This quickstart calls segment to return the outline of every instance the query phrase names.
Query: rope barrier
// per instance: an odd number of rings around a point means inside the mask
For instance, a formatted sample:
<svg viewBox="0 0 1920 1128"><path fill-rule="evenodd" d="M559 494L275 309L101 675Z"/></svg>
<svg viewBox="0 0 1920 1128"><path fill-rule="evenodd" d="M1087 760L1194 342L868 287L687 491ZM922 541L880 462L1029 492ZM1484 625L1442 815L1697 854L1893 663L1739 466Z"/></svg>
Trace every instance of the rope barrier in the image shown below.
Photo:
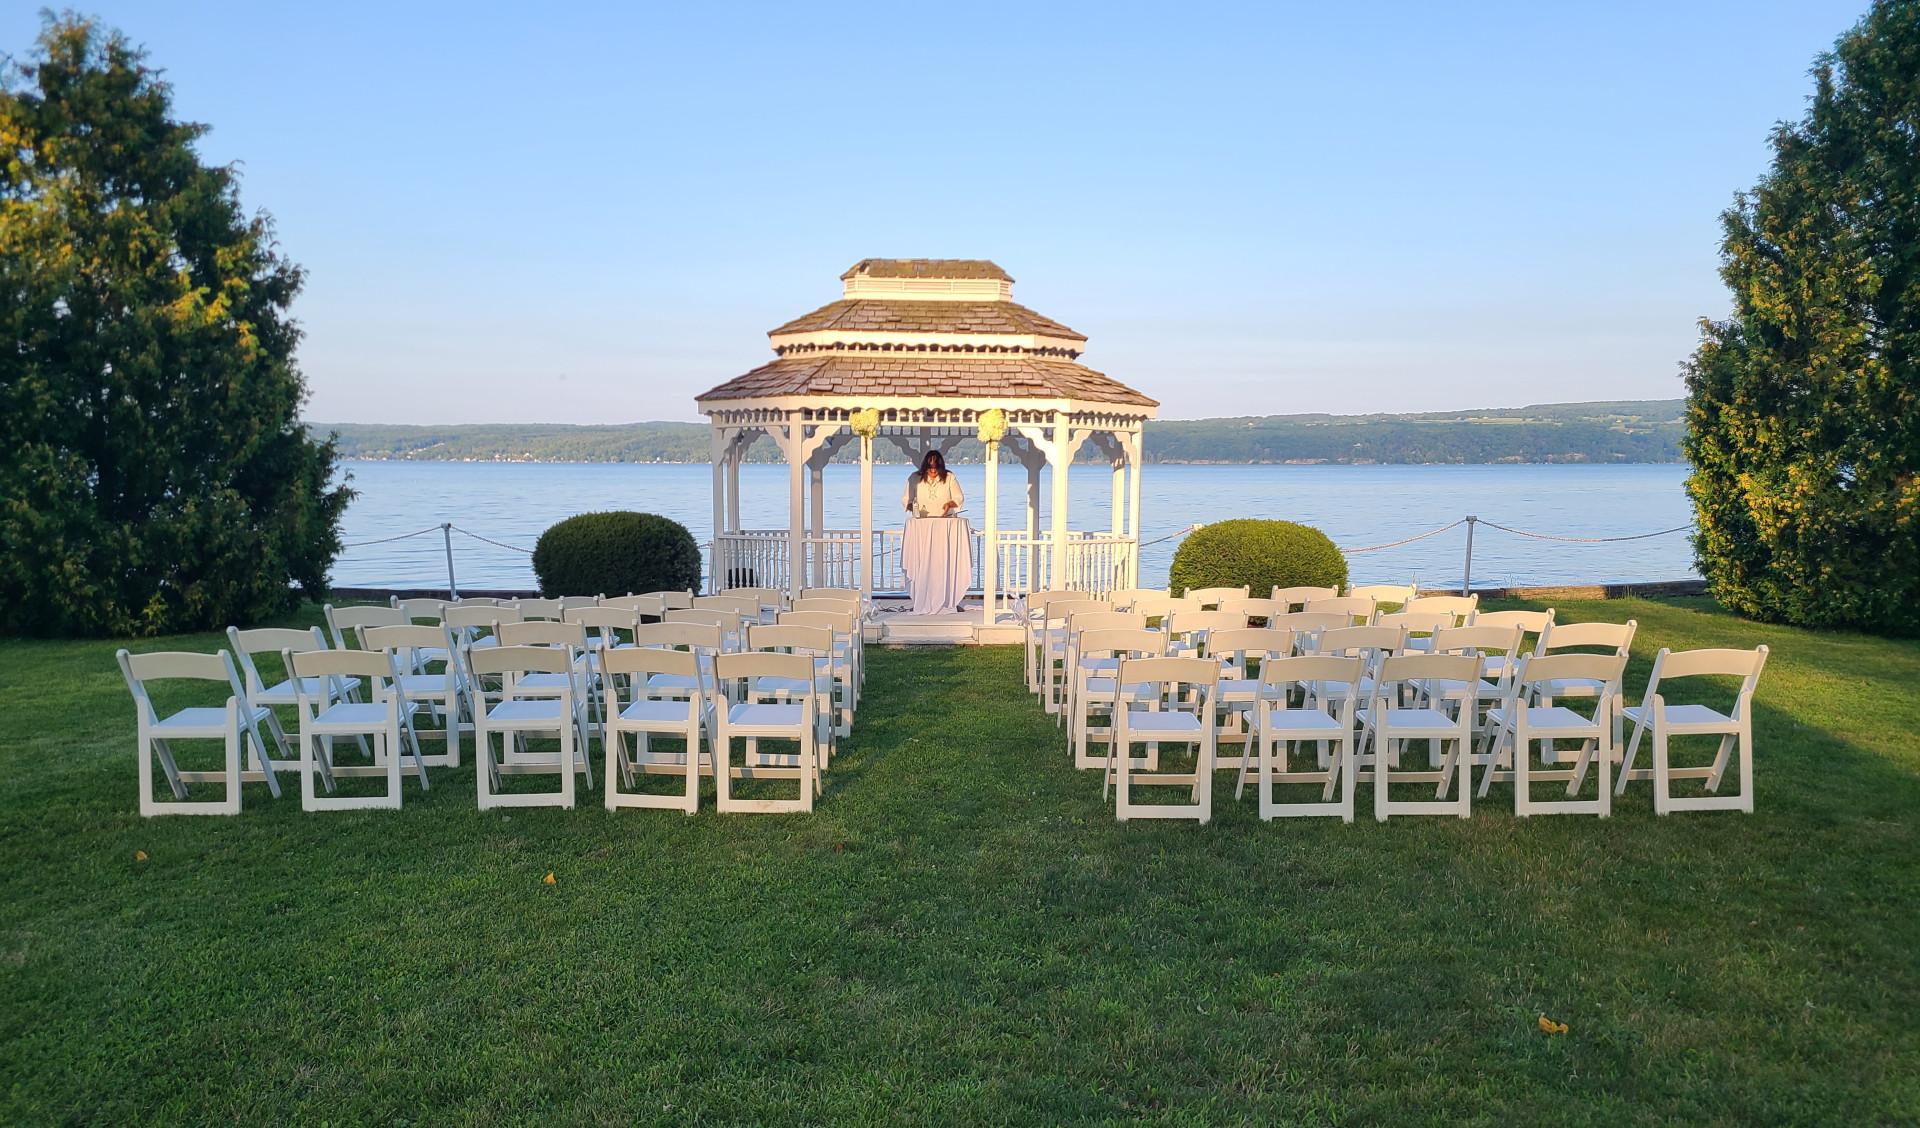
<svg viewBox="0 0 1920 1128"><path fill-rule="evenodd" d="M1616 537L1592 538L1555 536L1524 531L1497 524L1483 518L1477 523L1496 529L1529 538L1573 543L1605 543L1637 540L1689 531L1693 528L1691 524L1650 533Z"/></svg>
<svg viewBox="0 0 1920 1128"><path fill-rule="evenodd" d="M1375 551L1407 544L1433 536L1451 529L1465 523L1465 518L1452 523L1406 539L1390 543L1360 548L1346 549L1339 549L1344 554L1354 554Z"/></svg>
<svg viewBox="0 0 1920 1128"><path fill-rule="evenodd" d="M439 530L440 526L437 525L413 532L396 536L341 545L342 550L370 546L403 540Z"/></svg>
<svg viewBox="0 0 1920 1128"><path fill-rule="evenodd" d="M504 549L530 555L533 550L507 544L471 532L453 525L452 531L458 532L473 539Z"/></svg>

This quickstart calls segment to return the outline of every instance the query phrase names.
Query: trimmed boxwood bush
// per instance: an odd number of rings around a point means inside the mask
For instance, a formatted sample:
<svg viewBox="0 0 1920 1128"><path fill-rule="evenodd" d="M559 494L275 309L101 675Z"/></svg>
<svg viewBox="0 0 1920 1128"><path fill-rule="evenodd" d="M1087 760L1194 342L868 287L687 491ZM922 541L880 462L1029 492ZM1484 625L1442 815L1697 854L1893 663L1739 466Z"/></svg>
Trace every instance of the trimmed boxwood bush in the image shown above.
<svg viewBox="0 0 1920 1128"><path fill-rule="evenodd" d="M531 558L543 595L616 595L656 591L698 589L703 565L698 544L685 526L659 515L625 511L582 514L556 523L541 535Z"/></svg>
<svg viewBox="0 0 1920 1128"><path fill-rule="evenodd" d="M1190 534L1177 551L1170 570L1170 589L1175 595L1186 589L1249 586L1253 597L1266 597L1273 587L1309 586L1344 587L1348 579L1347 562L1332 541L1319 529L1285 520L1236 519L1210 524Z"/></svg>

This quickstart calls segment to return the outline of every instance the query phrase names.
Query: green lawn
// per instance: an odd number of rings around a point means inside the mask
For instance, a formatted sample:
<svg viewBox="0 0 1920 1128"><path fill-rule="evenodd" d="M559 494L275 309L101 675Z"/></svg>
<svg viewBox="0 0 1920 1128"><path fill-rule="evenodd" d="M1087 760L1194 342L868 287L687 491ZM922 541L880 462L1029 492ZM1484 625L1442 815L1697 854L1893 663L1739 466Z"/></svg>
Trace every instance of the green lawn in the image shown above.
<svg viewBox="0 0 1920 1128"><path fill-rule="evenodd" d="M106 642L9 642L0 668L0 1121L25 1124L1221 1123L1913 1124L1920 1121L1920 885L1913 860L1920 841L1920 647L1746 624L1697 601L1562 604L1562 619L1638 617L1633 697L1658 646L1773 646L1758 698L1758 813L1652 816L1645 783L1607 820L1550 816L1516 823L1505 786L1469 820L1415 818L1358 821L1261 822L1224 787L1211 825L1114 823L1095 774L1073 772L1055 726L1022 691L1015 648L874 652L863 713L812 816L699 816L653 811L475 811L472 768L442 771L400 811L307 814L255 784L238 819L137 817L131 704ZM147 645L212 649L211 635ZM1570 1026L1564 1037L1539 1031L1542 1012Z"/></svg>

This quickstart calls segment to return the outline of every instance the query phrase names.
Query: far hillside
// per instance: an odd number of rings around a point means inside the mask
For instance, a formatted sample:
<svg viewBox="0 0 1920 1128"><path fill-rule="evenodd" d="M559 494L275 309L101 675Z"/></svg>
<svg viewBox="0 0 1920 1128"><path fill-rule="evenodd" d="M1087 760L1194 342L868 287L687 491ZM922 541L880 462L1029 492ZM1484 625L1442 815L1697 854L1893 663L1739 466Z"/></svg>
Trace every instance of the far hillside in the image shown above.
<svg viewBox="0 0 1920 1128"><path fill-rule="evenodd" d="M1146 461L1167 464L1345 464L1648 463L1679 461L1683 400L1677 399L1560 404L1436 413L1339 416L1323 414L1155 421L1146 428ZM706 462L710 454L709 429L702 423L649 422L618 425L492 424L434 426L347 423L309 425L320 435L337 431L343 458L379 460L591 462ZM780 462L776 446L762 441L751 450L749 461ZM970 439L955 450L954 461L979 462L983 451ZM882 461L904 461L897 451L883 442L875 451ZM1082 457L1094 462L1090 446Z"/></svg>

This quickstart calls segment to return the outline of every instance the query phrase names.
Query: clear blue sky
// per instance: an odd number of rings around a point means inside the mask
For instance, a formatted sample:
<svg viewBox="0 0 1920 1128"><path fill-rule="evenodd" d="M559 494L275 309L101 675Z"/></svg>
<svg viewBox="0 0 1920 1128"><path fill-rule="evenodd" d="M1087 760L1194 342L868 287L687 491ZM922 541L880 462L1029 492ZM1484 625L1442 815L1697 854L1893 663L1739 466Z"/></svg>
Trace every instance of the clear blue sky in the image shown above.
<svg viewBox="0 0 1920 1128"><path fill-rule="evenodd" d="M784 5L186 5L115 0L86 7L150 48L186 118L212 124L202 155L243 164L245 203L275 215L284 250L311 273L295 312L309 334L301 351L314 421L619 421L693 418L692 395L770 358L764 331L838 296L837 274L862 256L994 258L1017 279L1014 298L1089 335L1087 363L1164 401L1163 417L1462 408L1585 399L1676 396L1699 316L1724 316L1729 304L1717 277L1717 214L1764 170L1770 126L1804 112L1813 59L1864 12L1865 0L1575 5ZM39 27L28 4L0 14L0 47L23 53Z"/></svg>

